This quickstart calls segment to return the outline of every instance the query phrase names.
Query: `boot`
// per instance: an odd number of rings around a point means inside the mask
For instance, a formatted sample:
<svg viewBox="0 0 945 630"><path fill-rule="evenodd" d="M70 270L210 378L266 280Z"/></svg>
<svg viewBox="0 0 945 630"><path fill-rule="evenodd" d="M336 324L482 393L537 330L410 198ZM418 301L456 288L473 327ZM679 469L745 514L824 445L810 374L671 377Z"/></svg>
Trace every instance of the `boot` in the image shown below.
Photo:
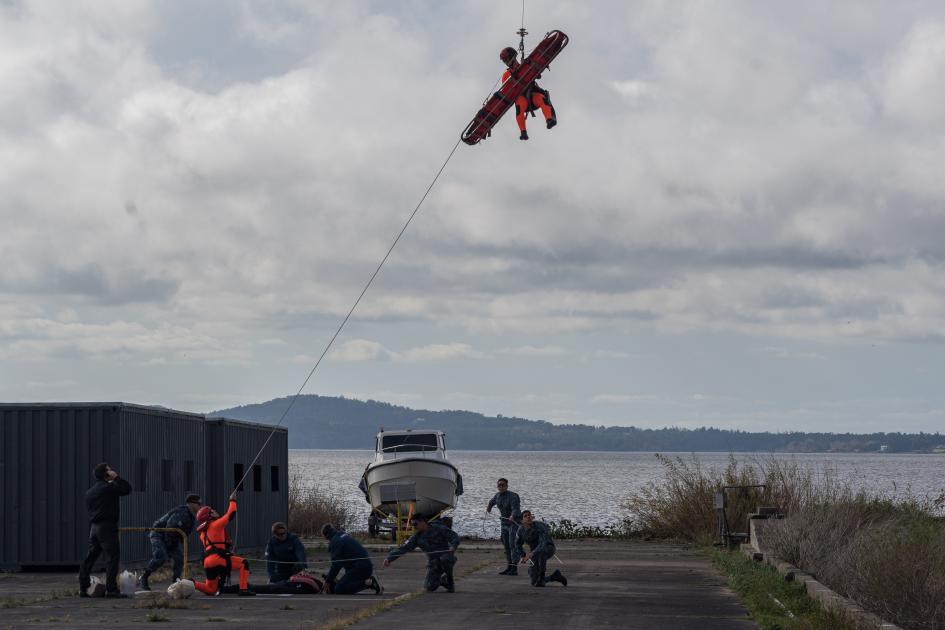
<svg viewBox="0 0 945 630"><path fill-rule="evenodd" d="M526 130L522 130L520 136L520 140L527 141L529 138Z"/></svg>
<svg viewBox="0 0 945 630"><path fill-rule="evenodd" d="M503 570L498 572L499 575L508 575L510 570L511 570L511 565L507 565L507 567Z"/></svg>
<svg viewBox="0 0 945 630"><path fill-rule="evenodd" d="M555 570L553 574L547 578L547 581L555 581L560 583L564 586L567 586L568 582L565 576L561 574L560 570Z"/></svg>
<svg viewBox="0 0 945 630"><path fill-rule="evenodd" d="M141 574L138 580L138 586L140 590L147 591L151 590L149 583L149 572L145 572Z"/></svg>
<svg viewBox="0 0 945 630"><path fill-rule="evenodd" d="M514 565L510 565L506 573L506 575L511 576L516 576L518 575L518 571L517 566L513 564Z"/></svg>
<svg viewBox="0 0 945 630"><path fill-rule="evenodd" d="M549 129L554 128L552 127L556 126L557 122L555 118L551 118L546 121L546 128Z"/></svg>
<svg viewBox="0 0 945 630"><path fill-rule="evenodd" d="M248 589L240 589L238 593L238 595L242 597L251 596L256 596L256 593Z"/></svg>
<svg viewBox="0 0 945 630"><path fill-rule="evenodd" d="M384 591L383 587L374 575L370 579L369 587L373 589L376 595L381 595Z"/></svg>
<svg viewBox="0 0 945 630"><path fill-rule="evenodd" d="M451 576L444 574L440 578L440 585L444 587L446 591L451 593L455 592L454 586L454 582Z"/></svg>

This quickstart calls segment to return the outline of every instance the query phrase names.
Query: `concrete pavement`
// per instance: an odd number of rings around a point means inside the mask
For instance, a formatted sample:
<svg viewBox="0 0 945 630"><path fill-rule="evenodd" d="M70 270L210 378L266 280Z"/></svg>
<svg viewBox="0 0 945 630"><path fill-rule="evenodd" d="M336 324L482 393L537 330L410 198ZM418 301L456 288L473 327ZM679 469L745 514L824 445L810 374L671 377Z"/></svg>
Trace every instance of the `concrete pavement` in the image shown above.
<svg viewBox="0 0 945 630"><path fill-rule="evenodd" d="M177 626L219 621L236 628L319 628L351 621L356 629L407 627L432 623L437 627L469 630L513 624L519 628L701 628L755 628L746 611L702 553L667 543L592 540L560 542L559 555L565 565L552 561L549 567L562 569L570 580L567 588L554 583L542 589L530 587L525 571L515 578L496 575L503 562L499 546L464 541L457 566L457 593L415 593L423 585L424 555L415 552L378 571L386 590L380 598L369 592L353 596L266 597L240 598L235 596L207 597L199 594L188 600L169 603L159 593L128 600L81 599L63 595L63 589L75 589L76 576L61 574L0 574L0 628L85 627L132 628L149 621L168 621ZM310 552L313 565L326 562L324 549ZM256 564L254 576L264 575L263 566Z"/></svg>

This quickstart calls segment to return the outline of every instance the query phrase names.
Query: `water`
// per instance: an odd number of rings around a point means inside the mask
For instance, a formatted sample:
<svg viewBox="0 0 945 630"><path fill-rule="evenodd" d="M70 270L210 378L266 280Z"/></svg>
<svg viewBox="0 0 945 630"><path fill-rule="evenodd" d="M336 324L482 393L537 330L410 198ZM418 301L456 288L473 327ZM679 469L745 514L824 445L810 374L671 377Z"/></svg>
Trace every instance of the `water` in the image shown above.
<svg viewBox="0 0 945 630"><path fill-rule="evenodd" d="M449 457L463 475L465 493L460 497L454 516L454 527L460 534L497 537L499 525L496 509L491 515L485 514L485 506L494 493L496 479L501 476L510 479L510 489L520 494L523 509L531 509L542 521L569 519L583 525L603 526L621 521L628 514L621 506L628 496L647 483L662 478L662 467L653 453L601 452L527 452L449 451ZM918 496L937 495L945 490L945 479L942 472L945 456L910 454L753 454L735 454L740 461L779 459L836 471L837 477L859 487L899 496L912 492ZM357 485L365 466L373 457L373 451L313 450L289 450L290 472L301 476L304 481L343 498L359 517L354 526L358 529L364 528L370 509ZM729 456L725 453L697 453L697 457L704 467L725 467ZM680 454L686 460L692 454Z"/></svg>

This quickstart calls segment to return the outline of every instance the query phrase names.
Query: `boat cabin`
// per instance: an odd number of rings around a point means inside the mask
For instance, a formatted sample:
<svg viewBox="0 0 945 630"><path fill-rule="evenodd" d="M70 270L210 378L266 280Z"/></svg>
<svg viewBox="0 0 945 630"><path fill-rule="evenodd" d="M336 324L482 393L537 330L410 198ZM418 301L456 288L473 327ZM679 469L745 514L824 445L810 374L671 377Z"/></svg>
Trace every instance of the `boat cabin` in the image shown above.
<svg viewBox="0 0 945 630"><path fill-rule="evenodd" d="M415 431L407 429L398 431L381 431L376 435L375 462L388 461L410 457L415 457L446 460L445 434L440 431Z"/></svg>

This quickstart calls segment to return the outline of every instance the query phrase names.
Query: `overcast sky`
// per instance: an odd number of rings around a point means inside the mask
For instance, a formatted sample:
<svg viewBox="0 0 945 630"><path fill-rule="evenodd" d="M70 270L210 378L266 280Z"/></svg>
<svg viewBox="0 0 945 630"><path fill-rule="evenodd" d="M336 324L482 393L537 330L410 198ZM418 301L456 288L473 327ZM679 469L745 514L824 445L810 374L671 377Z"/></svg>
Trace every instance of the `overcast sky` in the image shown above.
<svg viewBox="0 0 945 630"><path fill-rule="evenodd" d="M945 431L945 4L939 2L526 2L530 47L554 27L569 33L572 42L544 77L561 121L553 131L530 117L531 141L522 143L510 115L477 147L462 146L306 392L376 399L430 409L457 408L565 422L649 426L717 426L752 430ZM365 2L108 1L0 2L0 401L119 400L203 411L293 394L501 70L499 49L515 44L521 6L509 0Z"/></svg>

